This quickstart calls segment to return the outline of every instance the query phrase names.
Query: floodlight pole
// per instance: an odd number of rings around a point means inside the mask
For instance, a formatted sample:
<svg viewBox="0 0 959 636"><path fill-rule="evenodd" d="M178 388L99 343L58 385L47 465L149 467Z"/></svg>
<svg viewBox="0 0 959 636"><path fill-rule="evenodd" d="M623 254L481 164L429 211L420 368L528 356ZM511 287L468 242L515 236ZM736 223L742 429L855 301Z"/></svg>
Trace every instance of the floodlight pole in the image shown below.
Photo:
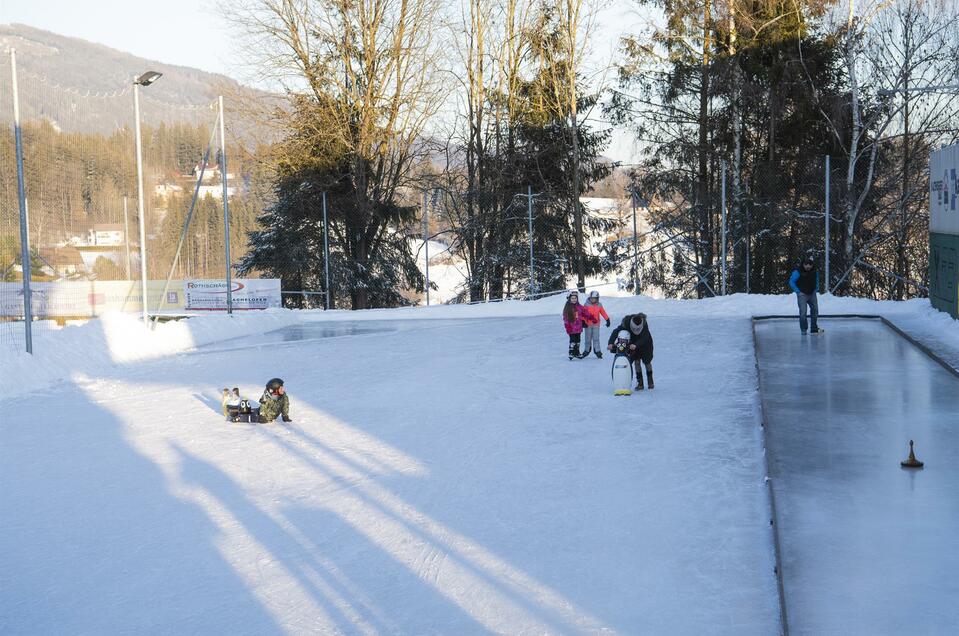
<svg viewBox="0 0 959 636"><path fill-rule="evenodd" d="M231 316L233 311L232 288L232 268L230 242L230 224L228 198L227 162L225 141L223 96L221 94L218 98L219 118L220 154L220 165L222 185L225 251L225 271L227 291L227 314Z"/></svg>
<svg viewBox="0 0 959 636"><path fill-rule="evenodd" d="M139 246L141 278L142 318L144 325L148 325L148 313L147 306L148 302L147 289L147 269L145 243L145 213L142 166L142 149L140 119L139 90L139 83L134 81L133 88L135 112L135 134L138 204Z"/></svg>
<svg viewBox="0 0 959 636"><path fill-rule="evenodd" d="M32 319L31 264L28 225L28 213L26 201L23 160L22 136L20 122L18 88L15 49L11 48L10 52L12 79L12 88L14 116L15 147L17 167L18 202L20 215L21 270L24 310L25 332L25 346L27 353L33 354L32 337Z"/></svg>

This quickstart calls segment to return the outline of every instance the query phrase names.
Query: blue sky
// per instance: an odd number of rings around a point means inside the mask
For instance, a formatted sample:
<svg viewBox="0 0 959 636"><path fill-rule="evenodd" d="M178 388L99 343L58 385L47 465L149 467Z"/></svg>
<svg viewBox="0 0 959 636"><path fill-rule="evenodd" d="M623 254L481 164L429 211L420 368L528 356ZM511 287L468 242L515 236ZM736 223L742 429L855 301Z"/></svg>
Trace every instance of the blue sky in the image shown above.
<svg viewBox="0 0 959 636"><path fill-rule="evenodd" d="M193 67L242 79L237 72L231 72L229 61L231 49L229 32L219 15L215 0L58 0L0 0L0 22L22 24L106 45L112 48L156 61Z"/></svg>
<svg viewBox="0 0 959 636"><path fill-rule="evenodd" d="M235 63L237 52L233 49L230 27L221 16L217 0L0 0L0 23L18 23L101 44L151 60L197 68L226 75L249 84L249 68ZM640 21L633 2L621 0L611 3L599 16L597 34L593 46L594 65L604 66L613 55L623 31L639 26ZM632 137L624 131L617 130L605 155L626 162L634 160ZM602 129L609 126L596 118L597 112L593 114L593 124Z"/></svg>

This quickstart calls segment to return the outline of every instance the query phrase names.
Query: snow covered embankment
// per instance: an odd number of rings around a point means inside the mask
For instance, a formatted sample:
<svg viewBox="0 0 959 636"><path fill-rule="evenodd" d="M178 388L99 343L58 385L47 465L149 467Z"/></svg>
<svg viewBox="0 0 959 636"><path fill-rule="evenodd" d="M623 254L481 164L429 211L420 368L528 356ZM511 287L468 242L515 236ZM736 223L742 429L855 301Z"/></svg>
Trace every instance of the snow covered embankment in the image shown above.
<svg viewBox="0 0 959 636"><path fill-rule="evenodd" d="M79 373L95 376L113 366L158 358L186 351L198 346L230 338L258 334L299 322L304 312L280 309L271 309L258 312L238 313L231 317L223 314L215 314L159 324L146 329L138 315L117 312L109 313L98 319L56 330L34 330L34 354L5 351L0 380L0 399L50 387Z"/></svg>

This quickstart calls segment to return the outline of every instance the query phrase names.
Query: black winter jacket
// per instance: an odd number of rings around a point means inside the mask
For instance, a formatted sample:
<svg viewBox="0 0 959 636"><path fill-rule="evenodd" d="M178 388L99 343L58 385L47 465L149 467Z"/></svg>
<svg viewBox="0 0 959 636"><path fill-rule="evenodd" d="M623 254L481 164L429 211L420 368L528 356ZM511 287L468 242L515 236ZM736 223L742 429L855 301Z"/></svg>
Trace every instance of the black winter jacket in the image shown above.
<svg viewBox="0 0 959 636"><path fill-rule="evenodd" d="M643 330L638 335L632 332L630 328L630 323L633 315L628 315L623 318L620 324L619 328L613 330L609 339L609 345L613 345L620 330L625 329L630 332L630 344L636 346L636 352L646 358L651 357L653 352L653 341L648 324L648 319L644 320Z"/></svg>

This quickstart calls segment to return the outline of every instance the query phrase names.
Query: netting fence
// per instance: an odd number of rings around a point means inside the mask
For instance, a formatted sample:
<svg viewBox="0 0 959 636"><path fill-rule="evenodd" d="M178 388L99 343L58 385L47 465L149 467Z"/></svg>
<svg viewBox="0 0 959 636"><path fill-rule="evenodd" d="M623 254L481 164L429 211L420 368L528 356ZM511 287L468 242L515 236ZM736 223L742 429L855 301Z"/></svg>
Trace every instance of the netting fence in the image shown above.
<svg viewBox="0 0 959 636"><path fill-rule="evenodd" d="M25 195L21 206L17 189L18 168L15 147L12 55L8 49L0 57L0 321L0 343L22 351L27 345L23 320L29 308L35 320L32 331L39 340L45 331L111 308L134 312L143 310L141 254L146 268L146 310L155 316L182 305L182 287L168 285L169 280L225 279L233 263L245 253L247 237L270 190L266 179L261 179L244 112L236 101L225 101L223 142L219 133L218 86L210 86L195 104L164 88L162 79L153 85L137 86L141 137L143 200L138 197L134 79L106 75L96 88L63 86L30 71L21 54L16 72ZM29 268L24 268L20 237L21 215L27 222ZM24 304L23 271L30 270L30 304Z"/></svg>
<svg viewBox="0 0 959 636"><path fill-rule="evenodd" d="M521 182L504 192L472 192L463 187L462 175L432 175L401 194L396 206L409 210L379 265L357 263L346 248L348 194L308 190L290 195L287 226L265 227L260 223L276 202L270 125L239 95L223 99L223 140L219 137L221 87L209 86L191 101L159 82L138 88L139 118L135 108L133 78L105 75L94 88L63 86L22 67L17 72L24 192L21 206L15 141L12 57L8 49L0 59L0 345L26 350L26 313L33 315L35 336L109 307L137 313L163 314L180 306L172 280L225 280L232 272L280 279L285 307L351 307L362 267L382 267L382 297L393 303L427 304L539 297L570 286L576 277L569 200ZM583 199L586 283L662 297L701 297L737 293L785 293L790 270L806 255L817 258L825 289L873 297L888 297L895 284L921 296L927 275L921 183L912 206L920 211L897 225L897 190L887 185L875 186L849 240L848 210L839 211L845 167L827 157L785 170L772 161L738 169L732 157L715 155L704 169L635 170L621 196ZM257 260L247 251L255 233L276 249ZM143 195L140 201L135 131L140 122ZM402 280L382 264L401 262L406 270ZM30 302L25 304L24 272L29 270Z"/></svg>

